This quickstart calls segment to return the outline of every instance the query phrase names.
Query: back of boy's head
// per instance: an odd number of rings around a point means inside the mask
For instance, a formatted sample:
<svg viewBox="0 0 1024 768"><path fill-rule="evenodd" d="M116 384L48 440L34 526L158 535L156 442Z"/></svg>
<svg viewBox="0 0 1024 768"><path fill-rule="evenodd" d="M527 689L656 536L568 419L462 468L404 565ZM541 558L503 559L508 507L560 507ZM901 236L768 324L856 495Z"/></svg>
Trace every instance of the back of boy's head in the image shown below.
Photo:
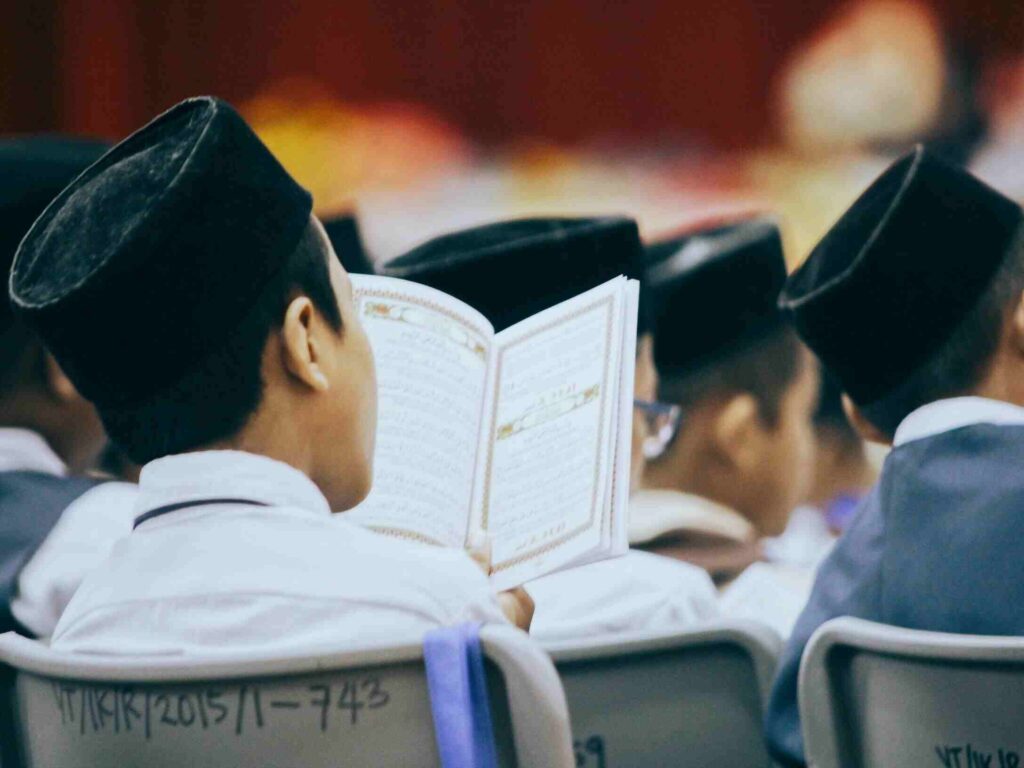
<svg viewBox="0 0 1024 768"><path fill-rule="evenodd" d="M681 405L684 413L716 398L723 399L744 392L755 396L764 422L774 425L784 396L796 379L803 361L801 345L776 306L777 295L785 280L786 270L779 230L769 218L755 218L692 232L649 245L647 276L652 296L655 333L655 359L660 378L660 398Z"/></svg>
<svg viewBox="0 0 1024 768"><path fill-rule="evenodd" d="M903 419L917 408L940 399L971 393L989 370L1008 315L1024 292L1024 216L1017 205L961 169L950 166L919 147L886 170L841 218L787 283L779 304L790 315L803 339L829 369L863 416L890 439Z"/></svg>
<svg viewBox="0 0 1024 768"><path fill-rule="evenodd" d="M236 434L259 404L262 392L261 363L266 341L291 297L306 293L336 329L341 323L328 272L327 245L311 217L311 196L293 181L235 111L221 100L203 97L182 102L115 147L55 199L37 221L21 245L11 274L10 291L15 311L41 335L78 389L96 404L112 438L134 462L142 463L166 454L195 449Z"/></svg>
<svg viewBox="0 0 1024 768"><path fill-rule="evenodd" d="M805 353L795 333L783 324L776 328L737 347L724 350L720 356L705 361L704 365L695 369L659 371L659 399L682 406L684 423L687 414L703 404L728 401L733 395L746 394L753 396L757 402L759 415L767 427L774 427L777 423L784 398L797 379L805 362Z"/></svg>
<svg viewBox="0 0 1024 768"><path fill-rule="evenodd" d="M0 271L5 277L9 275L18 245L36 218L62 189L110 147L101 141L72 137L52 135L9 139L0 141ZM35 334L15 317L7 300L0 302L0 396L5 396L25 386L33 386L40 373L37 363L42 351Z"/></svg>
<svg viewBox="0 0 1024 768"><path fill-rule="evenodd" d="M311 225L306 228L297 245L231 333L230 342L204 357L180 378L151 396L135 403L101 408L100 415L108 433L137 464L211 443L237 434L262 401L264 385L262 374L263 352L270 333L279 327L289 301L297 294L306 295L336 329L341 330L341 318L328 273L327 252L316 228Z"/></svg>

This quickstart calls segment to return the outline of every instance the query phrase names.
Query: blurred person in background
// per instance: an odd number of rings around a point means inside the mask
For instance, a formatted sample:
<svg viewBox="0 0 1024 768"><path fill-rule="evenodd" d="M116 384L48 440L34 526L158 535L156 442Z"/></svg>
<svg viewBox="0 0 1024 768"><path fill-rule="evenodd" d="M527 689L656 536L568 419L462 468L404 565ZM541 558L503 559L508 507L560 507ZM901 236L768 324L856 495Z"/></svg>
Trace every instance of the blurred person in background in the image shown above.
<svg viewBox="0 0 1024 768"><path fill-rule="evenodd" d="M933 8L920 0L858 0L838 6L816 33L792 53L782 70L776 95L780 125L788 144L799 151L833 157L858 150L899 151L916 141L924 141L935 151L960 163L967 159L985 132L985 122L979 99L977 63L956 45Z"/></svg>
<svg viewBox="0 0 1024 768"><path fill-rule="evenodd" d="M497 331L621 274L642 279L643 253L635 222L622 218L584 219L516 219L438 237L385 266L385 273L427 284L461 299L484 314ZM541 641L555 641L664 626L685 626L717 614L716 593L706 573L699 568L633 550L624 556L571 568L533 580L525 586L536 604L530 634ZM638 318L630 488L635 488L644 470L644 448L666 438L673 425L674 408L656 402L657 380L647 293L641 280L641 298Z"/></svg>
<svg viewBox="0 0 1024 768"><path fill-rule="evenodd" d="M105 559L116 540L130 533L135 488L122 483L102 483L83 474L94 464L106 438L94 407L83 398L35 333L13 315L7 301L0 302L0 632L15 630L30 636L48 637L83 577ZM103 143L67 137L49 136L0 141L0 262L5 285L18 244L41 212L66 184L108 149Z"/></svg>
<svg viewBox="0 0 1024 768"><path fill-rule="evenodd" d="M771 220L756 218L692 233L649 246L646 276L655 296L655 361L660 378L660 399L681 409L681 426L662 454L648 463L641 491L634 496L629 527L631 546L703 567L723 591L722 612L759 619L786 634L809 593L810 574L762 564L761 539L783 532L792 510L806 495L813 471L814 438L811 419L817 400L817 367L777 309L776 300L786 274L779 231Z"/></svg>

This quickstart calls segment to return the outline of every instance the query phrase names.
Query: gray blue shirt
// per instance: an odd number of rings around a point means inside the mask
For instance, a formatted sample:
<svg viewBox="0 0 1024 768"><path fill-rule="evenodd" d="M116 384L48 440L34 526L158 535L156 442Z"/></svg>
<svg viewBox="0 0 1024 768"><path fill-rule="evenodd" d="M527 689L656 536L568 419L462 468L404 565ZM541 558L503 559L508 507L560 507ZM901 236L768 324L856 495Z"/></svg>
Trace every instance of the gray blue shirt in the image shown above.
<svg viewBox="0 0 1024 768"><path fill-rule="evenodd" d="M878 483L862 503L852 524L821 566L810 599L786 647L766 716L766 739L774 758L784 766L805 765L797 698L797 680L802 653L813 632L823 623L838 616L852 616L907 628L960 633L999 635L1024 635L1024 581L1020 577L1019 558L1024 525L1024 409L1010 404L981 398L956 398L932 403L914 412L901 424Z"/></svg>

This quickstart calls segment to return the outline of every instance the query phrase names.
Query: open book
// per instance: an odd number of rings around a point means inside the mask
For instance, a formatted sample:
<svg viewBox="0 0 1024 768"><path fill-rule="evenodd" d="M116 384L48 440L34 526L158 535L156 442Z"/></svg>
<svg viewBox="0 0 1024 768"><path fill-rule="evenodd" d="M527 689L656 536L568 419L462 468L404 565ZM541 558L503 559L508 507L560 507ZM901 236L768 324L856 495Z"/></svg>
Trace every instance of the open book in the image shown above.
<svg viewBox="0 0 1024 768"><path fill-rule="evenodd" d="M378 423L373 490L365 501L345 516L378 531L444 546L465 548L476 530L488 533L492 544L492 581L496 589L507 589L558 569L627 552L627 517L638 284L621 276L497 333L480 313L445 293L409 281L377 276L352 275L357 309L375 354L378 383Z"/></svg>

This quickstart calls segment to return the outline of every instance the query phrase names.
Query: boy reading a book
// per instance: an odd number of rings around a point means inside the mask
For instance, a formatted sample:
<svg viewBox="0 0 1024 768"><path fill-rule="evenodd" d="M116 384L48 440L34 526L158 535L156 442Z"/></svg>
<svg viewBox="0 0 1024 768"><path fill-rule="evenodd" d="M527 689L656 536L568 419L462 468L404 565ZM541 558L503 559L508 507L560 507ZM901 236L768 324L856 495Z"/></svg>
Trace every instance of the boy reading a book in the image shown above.
<svg viewBox="0 0 1024 768"><path fill-rule="evenodd" d="M1019 574L1019 542L1024 534L1024 406L1024 216L1019 206L960 169L946 164L919 147L885 171L842 217L788 281L780 301L808 345L840 382L852 421L866 438L892 444L880 477L818 573L812 595L784 652L765 723L769 747L780 764L796 766L805 763L797 700L797 676L803 650L816 628L833 617L848 615L914 629L997 635L1024 634L1024 586Z"/></svg>
<svg viewBox="0 0 1024 768"><path fill-rule="evenodd" d="M718 584L728 583L760 558L759 539L781 532L793 507L803 498L812 468L813 438L811 420L817 392L816 366L774 306L786 272L778 230L769 220L757 219L699 232L650 247L647 275L656 298L655 358L661 380L660 399L678 405L682 412L680 429L662 455L648 463L644 489L633 500L630 533L631 545L705 567Z"/></svg>
<svg viewBox="0 0 1024 768"><path fill-rule="evenodd" d="M505 618L484 574L464 551L430 548L385 537L331 517L358 504L370 490L376 425L374 360L353 307L350 283L312 211L310 195L293 181L235 111L217 98L196 98L181 103L124 141L61 193L35 224L19 249L10 282L11 299L20 316L40 333L77 387L96 404L108 432L142 470L133 531L80 587L53 635L54 648L114 654L277 649L319 644L361 646L412 638L433 627L470 620L504 622Z"/></svg>

